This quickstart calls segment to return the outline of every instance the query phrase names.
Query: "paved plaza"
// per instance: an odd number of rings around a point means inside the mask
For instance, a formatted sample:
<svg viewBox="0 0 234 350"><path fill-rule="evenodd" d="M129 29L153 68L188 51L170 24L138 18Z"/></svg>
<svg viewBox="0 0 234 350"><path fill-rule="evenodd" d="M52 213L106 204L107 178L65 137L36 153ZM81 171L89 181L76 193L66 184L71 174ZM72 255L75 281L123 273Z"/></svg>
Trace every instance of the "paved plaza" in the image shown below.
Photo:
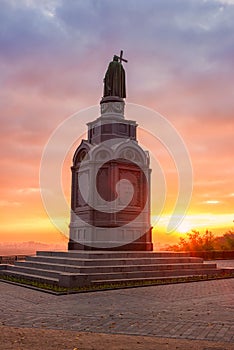
<svg viewBox="0 0 234 350"><path fill-rule="evenodd" d="M58 296L2 282L0 284L1 297L0 301L1 325L19 327L30 327L52 329L74 330L80 332L87 332L149 336L168 338L206 340L217 342L234 342L234 324L233 320L234 310L234 278L227 279L157 286L74 294Z"/></svg>

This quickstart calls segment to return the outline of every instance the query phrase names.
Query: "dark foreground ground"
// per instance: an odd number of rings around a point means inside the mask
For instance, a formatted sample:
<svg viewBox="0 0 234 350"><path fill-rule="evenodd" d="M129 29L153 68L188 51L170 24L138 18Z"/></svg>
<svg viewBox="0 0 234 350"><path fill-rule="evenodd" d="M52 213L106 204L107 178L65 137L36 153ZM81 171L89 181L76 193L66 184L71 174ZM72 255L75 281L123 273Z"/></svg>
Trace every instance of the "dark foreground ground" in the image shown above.
<svg viewBox="0 0 234 350"><path fill-rule="evenodd" d="M229 279L146 287L56 296L1 282L0 287L0 350L21 349L19 350L36 349L44 350L105 349L142 349L151 350L178 349L225 350L234 349L234 293L234 279ZM234 261L225 261L226 266L234 266Z"/></svg>
<svg viewBox="0 0 234 350"><path fill-rule="evenodd" d="M3 350L13 349L20 350L55 350L108 350L126 350L130 349L143 350L199 350L233 350L233 344L221 342L201 341L193 340L162 338L147 336L137 336L112 334L94 333L83 333L72 331L63 331L43 329L14 328L10 327L4 327L0 326L1 338L0 349Z"/></svg>

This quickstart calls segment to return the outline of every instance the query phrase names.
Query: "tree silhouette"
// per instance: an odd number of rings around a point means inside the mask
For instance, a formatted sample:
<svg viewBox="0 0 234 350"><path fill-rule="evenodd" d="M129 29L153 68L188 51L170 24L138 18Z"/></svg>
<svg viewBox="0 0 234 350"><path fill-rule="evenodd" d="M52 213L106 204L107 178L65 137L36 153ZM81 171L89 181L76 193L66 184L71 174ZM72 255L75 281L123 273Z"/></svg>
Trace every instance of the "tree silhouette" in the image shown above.
<svg viewBox="0 0 234 350"><path fill-rule="evenodd" d="M230 230L221 236L215 237L211 231L207 230L203 234L196 230L192 230L191 232L186 233L185 237L180 237L178 244L174 245L168 247L168 250L183 251L204 251L225 250L234 250L234 231Z"/></svg>

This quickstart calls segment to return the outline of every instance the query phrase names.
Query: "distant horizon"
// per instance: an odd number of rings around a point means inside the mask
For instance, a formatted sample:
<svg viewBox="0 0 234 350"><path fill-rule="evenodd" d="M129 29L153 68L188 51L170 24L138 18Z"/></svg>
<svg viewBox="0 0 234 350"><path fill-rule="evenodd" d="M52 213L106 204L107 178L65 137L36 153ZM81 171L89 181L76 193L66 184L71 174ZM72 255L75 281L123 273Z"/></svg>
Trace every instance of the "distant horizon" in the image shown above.
<svg viewBox="0 0 234 350"><path fill-rule="evenodd" d="M68 239L63 238L63 241L52 242L30 241L18 241L14 242L12 241L0 242L0 256L20 255L35 254L37 250L68 250ZM197 231L203 234L207 231L200 231L195 229L185 233L176 236L174 239L167 242L158 241L154 241L154 251L161 251L166 250L179 243L179 238L183 236L186 237L186 234L190 233L193 231ZM224 232L215 234L213 235L216 237L222 237L225 233L232 232L234 233L234 229L229 229ZM209 230L207 230L210 232L215 233Z"/></svg>
<svg viewBox="0 0 234 350"><path fill-rule="evenodd" d="M213 229L208 227L202 228L192 228L190 230L183 232L174 232L170 234L166 233L163 231L157 231L157 227L154 227L152 235L153 237L153 242L155 246L159 245L160 246L164 246L176 243L178 242L180 237L187 236L185 235L193 231L197 231L201 233L208 231L213 233L215 237L223 236L226 233L230 231L234 232L234 228L230 226L231 227L227 227L217 228ZM18 238L18 240L8 240L0 241L0 247L6 245L15 245L30 244L34 245L39 244L48 246L49 245L68 245L69 238L64 236L60 233L57 234L57 239L53 240L49 240L44 238L43 240L38 239L36 240L31 239L27 240L24 240L23 237Z"/></svg>

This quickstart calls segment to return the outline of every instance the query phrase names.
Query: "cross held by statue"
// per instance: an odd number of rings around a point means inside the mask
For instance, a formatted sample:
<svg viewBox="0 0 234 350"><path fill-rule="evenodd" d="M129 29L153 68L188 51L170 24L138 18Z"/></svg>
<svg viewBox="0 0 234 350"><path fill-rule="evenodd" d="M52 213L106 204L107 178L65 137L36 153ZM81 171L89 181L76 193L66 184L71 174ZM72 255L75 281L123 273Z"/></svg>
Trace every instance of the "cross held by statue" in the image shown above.
<svg viewBox="0 0 234 350"><path fill-rule="evenodd" d="M116 54L116 56L119 60L121 64L122 62L123 61L127 63L128 61L122 57L123 55L123 50L120 51L120 56L117 56Z"/></svg>

